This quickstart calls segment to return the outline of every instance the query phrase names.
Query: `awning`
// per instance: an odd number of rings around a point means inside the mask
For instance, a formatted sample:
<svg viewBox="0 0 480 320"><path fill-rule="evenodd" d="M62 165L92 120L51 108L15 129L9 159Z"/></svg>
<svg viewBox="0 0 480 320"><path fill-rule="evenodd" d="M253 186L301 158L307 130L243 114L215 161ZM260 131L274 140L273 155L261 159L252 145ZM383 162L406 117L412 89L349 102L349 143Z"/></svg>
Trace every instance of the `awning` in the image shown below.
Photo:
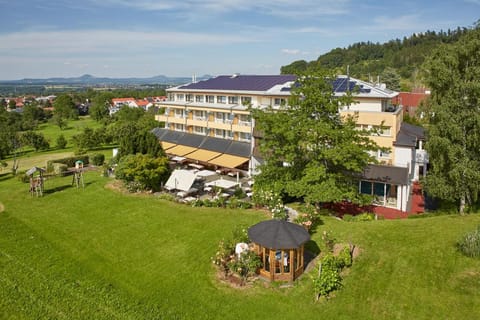
<svg viewBox="0 0 480 320"><path fill-rule="evenodd" d="M189 191L195 180L196 176L192 171L184 170L174 170L171 175L167 181L165 185L165 188L169 190L179 190L187 192Z"/></svg>
<svg viewBox="0 0 480 320"><path fill-rule="evenodd" d="M179 156L184 156L196 150L197 150L197 148L180 145L178 145L168 149L167 153L172 154Z"/></svg>
<svg viewBox="0 0 480 320"><path fill-rule="evenodd" d="M168 142L162 141L161 143L163 150L167 150L175 146L176 146L176 144Z"/></svg>
<svg viewBox="0 0 480 320"><path fill-rule="evenodd" d="M229 189L234 187L238 185L238 183L229 180L219 179L218 180L212 181L205 184L205 186L214 186L219 187L223 189Z"/></svg>
<svg viewBox="0 0 480 320"><path fill-rule="evenodd" d="M236 156L225 154L222 155L209 161L210 164L218 165L219 166L229 168L235 168L250 160L248 158Z"/></svg>
<svg viewBox="0 0 480 320"><path fill-rule="evenodd" d="M191 159L200 161L204 162L208 162L208 161L221 155L221 153L207 150L203 149L199 149L195 151L189 154L188 153L188 158Z"/></svg>

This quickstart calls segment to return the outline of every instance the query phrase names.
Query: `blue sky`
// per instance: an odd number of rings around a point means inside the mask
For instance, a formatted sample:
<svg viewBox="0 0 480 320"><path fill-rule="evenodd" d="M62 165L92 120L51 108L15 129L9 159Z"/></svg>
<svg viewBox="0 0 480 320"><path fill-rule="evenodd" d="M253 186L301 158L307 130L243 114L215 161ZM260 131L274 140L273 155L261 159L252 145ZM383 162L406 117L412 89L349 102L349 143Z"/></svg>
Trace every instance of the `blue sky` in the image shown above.
<svg viewBox="0 0 480 320"><path fill-rule="evenodd" d="M42 78L58 76L79 76L85 74L112 77L146 77L163 74L170 76L213 75L234 73L251 74L278 74L281 66L302 59L310 61L334 48L362 41L382 42L429 30L437 31L472 26L480 17L480 0L435 1L303 0L71 0L0 0L0 79Z"/></svg>

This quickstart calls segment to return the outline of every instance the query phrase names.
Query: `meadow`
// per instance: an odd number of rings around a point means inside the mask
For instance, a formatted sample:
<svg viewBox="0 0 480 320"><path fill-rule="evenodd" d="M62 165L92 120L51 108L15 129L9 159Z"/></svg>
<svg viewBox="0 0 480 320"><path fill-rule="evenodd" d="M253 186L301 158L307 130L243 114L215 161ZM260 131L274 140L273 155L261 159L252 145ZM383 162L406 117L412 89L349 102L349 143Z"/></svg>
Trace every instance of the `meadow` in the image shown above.
<svg viewBox="0 0 480 320"><path fill-rule="evenodd" d="M71 177L55 178L46 181L44 198L31 197L26 184L6 173L0 175L0 202L5 209L0 214L0 319L289 319L472 319L480 317L480 261L462 256L455 248L455 243L464 233L474 229L480 224L478 213L461 217L454 214L421 219L385 220L366 222L346 222L325 216L313 235L310 247L322 247L321 233L325 230L331 232L338 241L355 243L360 249L360 254L343 278L343 287L329 299L315 304L310 276L306 274L291 287L283 288L278 284L268 285L260 281L248 288L233 288L217 280L216 271L211 261L220 240L229 236L236 226L249 226L268 217L261 211L206 208L194 208L160 199L151 195L130 195L105 187L113 181L94 171L85 174L85 189L71 187Z"/></svg>

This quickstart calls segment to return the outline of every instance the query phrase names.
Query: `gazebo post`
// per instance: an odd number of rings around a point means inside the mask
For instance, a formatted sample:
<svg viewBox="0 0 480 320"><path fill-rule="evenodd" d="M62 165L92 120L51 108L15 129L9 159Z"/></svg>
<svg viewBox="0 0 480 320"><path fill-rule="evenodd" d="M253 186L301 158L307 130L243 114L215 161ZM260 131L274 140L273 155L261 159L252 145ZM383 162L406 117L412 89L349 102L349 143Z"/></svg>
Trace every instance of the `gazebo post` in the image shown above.
<svg viewBox="0 0 480 320"><path fill-rule="evenodd" d="M294 278L295 272L293 267L294 263L295 255L294 256L295 251L294 249L290 249L289 256L290 260L288 261L289 265L290 281L292 281L292 282L296 279Z"/></svg>
<svg viewBox="0 0 480 320"><path fill-rule="evenodd" d="M275 250L270 249L269 252L270 270L270 281L274 281L275 267Z"/></svg>

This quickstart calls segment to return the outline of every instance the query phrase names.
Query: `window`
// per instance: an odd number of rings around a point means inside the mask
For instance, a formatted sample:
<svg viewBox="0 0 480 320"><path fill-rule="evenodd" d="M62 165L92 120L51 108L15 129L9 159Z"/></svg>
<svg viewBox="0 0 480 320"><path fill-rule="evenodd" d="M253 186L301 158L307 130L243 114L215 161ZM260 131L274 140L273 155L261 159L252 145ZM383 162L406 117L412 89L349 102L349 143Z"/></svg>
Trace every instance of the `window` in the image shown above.
<svg viewBox="0 0 480 320"><path fill-rule="evenodd" d="M275 98L274 101L274 105L277 106L285 105L286 100L283 98Z"/></svg>
<svg viewBox="0 0 480 320"><path fill-rule="evenodd" d="M217 103L220 103L225 104L226 102L226 96L217 96Z"/></svg>
<svg viewBox="0 0 480 320"><path fill-rule="evenodd" d="M242 105L249 104L251 104L252 100L252 98L250 97L243 96L242 95L241 100Z"/></svg>
<svg viewBox="0 0 480 320"><path fill-rule="evenodd" d="M225 119L225 113L220 112L216 112L215 115L215 122L223 123Z"/></svg>
<svg viewBox="0 0 480 320"><path fill-rule="evenodd" d="M209 103L214 103L214 96L212 95L208 95L204 98L206 98L206 102Z"/></svg>
<svg viewBox="0 0 480 320"><path fill-rule="evenodd" d="M379 150L378 157L381 158L390 158L391 152L389 151L385 151Z"/></svg>
<svg viewBox="0 0 480 320"><path fill-rule="evenodd" d="M182 124L175 124L175 131L181 131L181 132L185 131L184 129L184 125Z"/></svg>
<svg viewBox="0 0 480 320"><path fill-rule="evenodd" d="M250 133L240 132L239 137L240 140L243 141L250 142L251 140L251 135Z"/></svg>
<svg viewBox="0 0 480 320"><path fill-rule="evenodd" d="M204 111L199 110L195 110L194 113L194 120L202 120L202 121L206 120L206 112Z"/></svg>
<svg viewBox="0 0 480 320"><path fill-rule="evenodd" d="M184 110L182 109L175 109L175 117L178 118L184 118Z"/></svg>
<svg viewBox="0 0 480 320"><path fill-rule="evenodd" d="M215 129L215 137L220 138L229 139L233 139L233 132L229 130Z"/></svg>
<svg viewBox="0 0 480 320"><path fill-rule="evenodd" d="M179 101L184 101L185 99L185 98L184 94L177 94L176 96L176 100Z"/></svg>
<svg viewBox="0 0 480 320"><path fill-rule="evenodd" d="M244 126L250 126L251 124L251 120L250 115L240 114L239 116L238 114L239 121L239 125Z"/></svg>
<svg viewBox="0 0 480 320"><path fill-rule="evenodd" d="M195 101L198 102L203 103L204 101L204 96L202 95L196 95L195 97Z"/></svg>
<svg viewBox="0 0 480 320"><path fill-rule="evenodd" d="M377 135L384 136L391 136L391 128L389 127L387 127L373 126L373 129L379 134Z"/></svg>
<svg viewBox="0 0 480 320"><path fill-rule="evenodd" d="M229 96L228 99L228 103L231 104L238 104L238 97L236 96Z"/></svg>
<svg viewBox="0 0 480 320"><path fill-rule="evenodd" d="M186 94L186 101L189 102L193 102L193 94Z"/></svg>
<svg viewBox="0 0 480 320"><path fill-rule="evenodd" d="M193 128L194 133L198 134L202 134L202 135L206 134L206 129L205 127L195 126Z"/></svg>
<svg viewBox="0 0 480 320"><path fill-rule="evenodd" d="M168 93L168 101L174 101L174 99L175 95L172 93Z"/></svg>

